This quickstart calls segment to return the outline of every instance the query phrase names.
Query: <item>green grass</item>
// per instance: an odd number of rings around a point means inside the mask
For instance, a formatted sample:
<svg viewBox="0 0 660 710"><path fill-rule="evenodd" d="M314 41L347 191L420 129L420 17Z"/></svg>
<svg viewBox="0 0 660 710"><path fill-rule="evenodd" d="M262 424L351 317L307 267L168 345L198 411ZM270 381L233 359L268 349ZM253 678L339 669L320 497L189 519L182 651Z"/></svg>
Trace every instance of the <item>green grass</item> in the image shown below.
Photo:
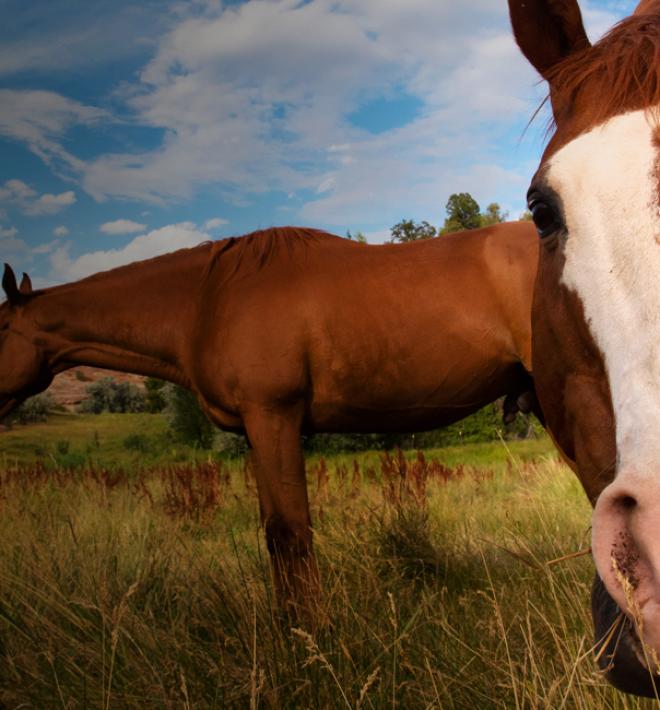
<svg viewBox="0 0 660 710"><path fill-rule="evenodd" d="M16 425L12 430L0 433L0 468L43 461L47 464L81 465L88 462L105 467L142 468L175 461L203 460L208 457L208 453L174 441L169 433L166 419L161 414L86 414L59 413L50 416L47 422L24 426ZM139 436L146 445L142 450L126 448L126 438ZM63 457L58 448L60 442L68 442L68 459Z"/></svg>
<svg viewBox="0 0 660 710"><path fill-rule="evenodd" d="M230 464L230 481L216 484L188 469L193 483L177 487L158 470L118 480L54 471L4 472L0 481L0 707L133 708L225 707L378 708L644 708L652 705L617 693L601 678L592 659L589 595L594 566L588 556L547 564L589 545L590 508L576 479L556 458L545 440L426 451L428 459L474 466L449 478L430 477L424 493L404 487L401 497L393 498L377 452L357 456L361 478L352 480L353 456L328 459L329 487L317 487L316 460L309 463L309 481L317 550L324 588L319 617L328 620L317 629L281 616L272 599L270 572L259 526L254 485L244 477L241 461ZM191 495L214 487L215 505L191 504ZM57 441L63 430L50 422L35 439ZM67 437L76 447L89 435L69 424Z"/></svg>

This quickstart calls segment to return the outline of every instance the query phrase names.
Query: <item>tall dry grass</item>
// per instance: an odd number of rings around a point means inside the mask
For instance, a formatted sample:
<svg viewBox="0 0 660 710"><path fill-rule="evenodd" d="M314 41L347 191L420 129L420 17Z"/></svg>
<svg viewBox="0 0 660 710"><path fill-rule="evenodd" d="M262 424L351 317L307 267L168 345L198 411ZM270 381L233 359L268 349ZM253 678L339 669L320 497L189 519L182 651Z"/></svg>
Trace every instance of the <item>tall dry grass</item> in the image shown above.
<svg viewBox="0 0 660 710"><path fill-rule="evenodd" d="M474 469L450 469L431 458L386 454L354 460L317 460L309 469L316 546L325 590L320 617L329 619L321 628L307 628L281 615L274 603L268 562L261 540L253 482L242 466L188 465L134 475L121 471L89 470L66 472L33 467L0 473L0 704L7 707L124 708L288 707L333 708L630 708L651 706L611 689L594 667L588 607L593 567L589 557L562 558L588 546L589 508L573 476L555 460Z"/></svg>

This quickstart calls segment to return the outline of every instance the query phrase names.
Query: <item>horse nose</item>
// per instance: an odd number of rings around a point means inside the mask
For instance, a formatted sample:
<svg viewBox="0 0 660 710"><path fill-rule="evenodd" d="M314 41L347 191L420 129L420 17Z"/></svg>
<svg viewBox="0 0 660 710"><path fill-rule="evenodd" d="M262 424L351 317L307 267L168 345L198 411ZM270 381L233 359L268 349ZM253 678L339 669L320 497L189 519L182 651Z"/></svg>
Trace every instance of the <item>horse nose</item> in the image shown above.
<svg viewBox="0 0 660 710"><path fill-rule="evenodd" d="M654 652L647 658L653 658L653 670L658 670L656 659L660 658L660 476L644 475L631 471L619 472L614 481L602 491L594 509L592 531L592 552L598 572L608 591L618 605L636 624L639 636Z"/></svg>

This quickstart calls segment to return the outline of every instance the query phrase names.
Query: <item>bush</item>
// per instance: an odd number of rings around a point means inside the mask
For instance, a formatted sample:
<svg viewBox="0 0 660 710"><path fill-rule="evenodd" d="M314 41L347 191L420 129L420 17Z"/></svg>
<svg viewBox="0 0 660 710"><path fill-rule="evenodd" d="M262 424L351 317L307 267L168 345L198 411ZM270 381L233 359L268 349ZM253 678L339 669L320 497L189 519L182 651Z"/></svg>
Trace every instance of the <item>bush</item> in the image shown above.
<svg viewBox="0 0 660 710"><path fill-rule="evenodd" d="M83 402L79 408L81 412L99 414L103 412L120 413L130 413L141 412L145 410L146 397L142 390L134 384L127 382L118 383L108 376L88 386L87 391L89 398Z"/></svg>
<svg viewBox="0 0 660 710"><path fill-rule="evenodd" d="M145 384L146 396L145 411L151 413L158 413L163 411L167 405L166 392L166 381L151 377L146 379Z"/></svg>
<svg viewBox="0 0 660 710"><path fill-rule="evenodd" d="M196 396L190 391L175 385L171 385L167 387L168 409L170 424L170 429L176 439L184 443L203 449L208 449L212 447L216 431L215 427L208 419L199 406Z"/></svg>
<svg viewBox="0 0 660 710"><path fill-rule="evenodd" d="M41 393L24 401L10 416L10 422L22 424L26 424L42 422L46 421L49 415L55 406L54 399L47 393Z"/></svg>

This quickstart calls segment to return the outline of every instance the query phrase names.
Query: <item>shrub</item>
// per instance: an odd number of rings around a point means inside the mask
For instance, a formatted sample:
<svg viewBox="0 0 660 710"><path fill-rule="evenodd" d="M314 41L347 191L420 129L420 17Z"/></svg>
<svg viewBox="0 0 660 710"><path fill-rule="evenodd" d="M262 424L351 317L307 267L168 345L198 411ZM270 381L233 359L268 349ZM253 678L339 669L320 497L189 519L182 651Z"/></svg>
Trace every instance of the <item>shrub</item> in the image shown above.
<svg viewBox="0 0 660 710"><path fill-rule="evenodd" d="M145 407L145 411L151 413L157 413L163 411L167 405L166 390L166 381L151 377L146 379L145 384L146 396Z"/></svg>
<svg viewBox="0 0 660 710"><path fill-rule="evenodd" d="M127 382L118 383L113 378L107 377L86 387L89 398L80 405L80 412L99 414L103 412L120 413L144 412L146 399L142 390L134 384Z"/></svg>
<svg viewBox="0 0 660 710"><path fill-rule="evenodd" d="M55 404L51 396L47 393L41 393L24 401L10 416L10 421L22 424L36 423L46 421L48 416L54 408Z"/></svg>
<svg viewBox="0 0 660 710"><path fill-rule="evenodd" d="M208 419L200 407L196 397L192 392L176 385L172 385L167 388L170 429L177 440L202 449L208 449L212 447L216 431L215 427Z"/></svg>

